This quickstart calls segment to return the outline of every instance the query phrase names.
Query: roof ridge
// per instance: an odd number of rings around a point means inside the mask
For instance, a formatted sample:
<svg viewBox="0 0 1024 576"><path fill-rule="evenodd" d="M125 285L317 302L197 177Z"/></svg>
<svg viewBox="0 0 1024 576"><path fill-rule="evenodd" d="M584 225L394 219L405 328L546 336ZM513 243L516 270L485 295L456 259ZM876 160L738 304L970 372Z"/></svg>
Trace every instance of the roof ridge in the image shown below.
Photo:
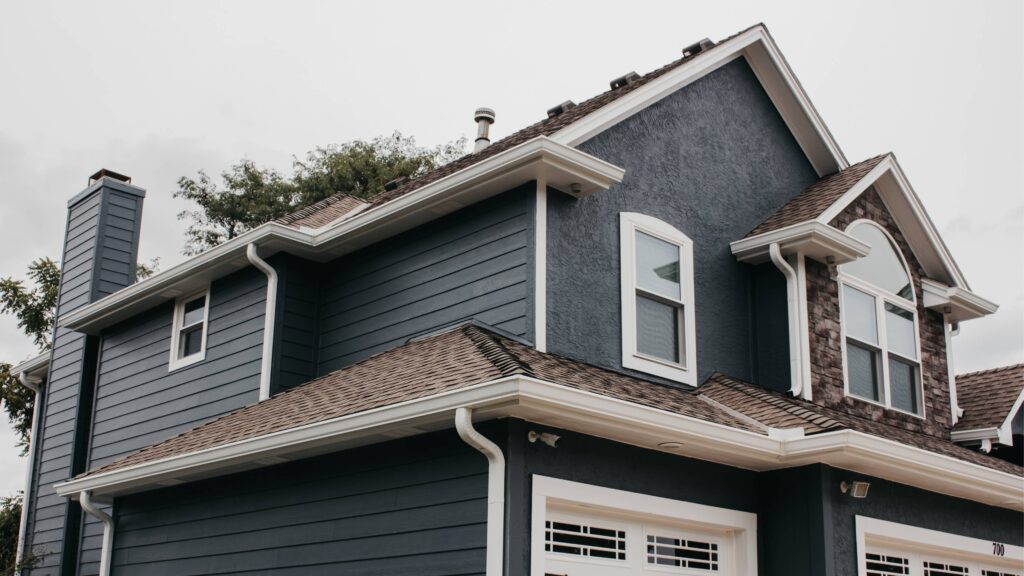
<svg viewBox="0 0 1024 576"><path fill-rule="evenodd" d="M475 325L468 325L462 328L463 334L473 343L489 362L497 368L503 377L519 375L533 377L534 373L532 367L508 349L501 340L501 337Z"/></svg>
<svg viewBox="0 0 1024 576"><path fill-rule="evenodd" d="M990 368L958 374L957 373L956 378L961 378L980 375L984 374L988 374L1023 368L1024 368L1024 363L1017 363L1017 364L1002 366L1000 367Z"/></svg>
<svg viewBox="0 0 1024 576"><path fill-rule="evenodd" d="M775 407L815 425L826 429L837 428L846 428L846 426L826 415L818 413L811 409L796 402L792 399L780 397L777 393L730 377L720 373L714 373L710 379L718 378L720 382L742 393L768 403Z"/></svg>

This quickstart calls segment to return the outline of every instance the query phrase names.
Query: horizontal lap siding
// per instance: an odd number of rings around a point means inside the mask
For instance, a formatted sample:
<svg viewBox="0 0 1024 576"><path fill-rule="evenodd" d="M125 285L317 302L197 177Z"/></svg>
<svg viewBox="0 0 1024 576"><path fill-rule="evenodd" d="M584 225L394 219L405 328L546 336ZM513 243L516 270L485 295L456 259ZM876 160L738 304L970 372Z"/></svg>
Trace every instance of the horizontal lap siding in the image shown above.
<svg viewBox="0 0 1024 576"><path fill-rule="evenodd" d="M524 336L527 323L528 255L532 186L526 186L462 210L329 264L322 280L320 306L319 373L324 374L406 342L411 337L460 321L475 319Z"/></svg>
<svg viewBox="0 0 1024 576"><path fill-rule="evenodd" d="M195 427L212 419L257 401L266 292L266 277L251 267L213 283L211 290L206 355L204 360L174 371L168 371L172 325L173 303L162 305L109 329L103 334L90 451L89 467L94 468ZM99 551L102 542L100 524L89 516L84 524L79 573L84 576L98 573Z"/></svg>
<svg viewBox="0 0 1024 576"><path fill-rule="evenodd" d="M284 390L307 382L316 376L316 361L318 330L318 268L322 265L302 260L293 256L281 254L270 261L279 274L278 323L275 335L274 392Z"/></svg>
<svg viewBox="0 0 1024 576"><path fill-rule="evenodd" d="M483 574L485 557L487 464L484 458L460 441L454 432L443 432L342 452L186 486L176 487L119 499L116 508L117 527L113 562L115 574L150 576L204 574L344 574L353 576L394 574L447 575Z"/></svg>

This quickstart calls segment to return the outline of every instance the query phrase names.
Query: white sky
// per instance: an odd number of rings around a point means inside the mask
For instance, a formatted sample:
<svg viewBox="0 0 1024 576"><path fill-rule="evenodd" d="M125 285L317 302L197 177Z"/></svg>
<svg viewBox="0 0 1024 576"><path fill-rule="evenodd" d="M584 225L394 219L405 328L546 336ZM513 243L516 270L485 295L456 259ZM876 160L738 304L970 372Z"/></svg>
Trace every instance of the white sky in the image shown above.
<svg viewBox="0 0 1024 576"><path fill-rule="evenodd" d="M242 157L288 172L291 158L316 146L400 131L429 146L473 134L472 112L480 105L497 109L492 135L499 137L542 118L546 109L569 98L577 102L606 89L609 80L632 70L643 73L677 58L681 48L707 36L716 41L760 21L767 25L851 162L893 150L975 291L1002 304L996 316L966 323L956 341L956 367L961 372L1022 361L1024 354L1024 6L1020 1L722 2L359 2L178 2L4 2L0 12L0 276L21 276L32 258L59 255L67 200L86 185L87 176L103 166L127 174L147 190L141 258L160 257L162 270L180 261L184 226L173 217L187 206L171 198L177 178L203 168L214 174ZM13 447L14 435L0 426L0 496L22 488L25 464ZM9 317L0 318L0 359L19 362L34 351Z"/></svg>

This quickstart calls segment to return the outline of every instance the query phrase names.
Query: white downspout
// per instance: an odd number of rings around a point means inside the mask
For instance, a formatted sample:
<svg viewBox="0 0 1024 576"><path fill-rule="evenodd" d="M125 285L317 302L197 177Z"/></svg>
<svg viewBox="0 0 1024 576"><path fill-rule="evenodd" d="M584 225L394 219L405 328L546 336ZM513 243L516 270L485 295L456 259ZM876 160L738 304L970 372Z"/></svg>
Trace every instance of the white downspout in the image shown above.
<svg viewBox="0 0 1024 576"><path fill-rule="evenodd" d="M958 421L962 416L963 412L958 403L958 397L956 385L955 370L953 354L953 337L959 334L960 329L958 323L950 323L949 328L944 330L945 334L945 342L947 365L947 375L949 386L950 397L951 419L952 425L956 425Z"/></svg>
<svg viewBox="0 0 1024 576"><path fill-rule="evenodd" d="M103 525L103 535L98 576L109 576L111 569L111 556L113 547L114 527L114 521L110 516L95 506L91 500L91 491L81 491L79 497L79 502L83 510L99 520Z"/></svg>
<svg viewBox="0 0 1024 576"><path fill-rule="evenodd" d="M15 567L20 566L25 556L25 547L27 540L27 525L29 509L31 504L35 459L34 449L39 433L39 413L41 405L42 389L40 382L30 378L26 372L22 372L19 376L19 382L34 393L33 413L31 425L28 450L29 460L26 467L26 478L16 551Z"/></svg>
<svg viewBox="0 0 1024 576"><path fill-rule="evenodd" d="M485 455L488 460L488 501L486 543L486 576L503 576L504 543L504 505L505 483L505 460L500 448L473 428L471 408L461 407L456 410L455 421L457 431L462 440Z"/></svg>
<svg viewBox="0 0 1024 576"><path fill-rule="evenodd" d="M254 242L247 245L247 257L250 263L267 276L267 291L261 368L260 377L259 400L264 400L270 397L270 384L275 324L278 277L276 270L258 255L258 247Z"/></svg>
<svg viewBox="0 0 1024 576"><path fill-rule="evenodd" d="M769 254L773 263L785 276L787 283L787 290L790 360L791 382L791 395L798 397L802 396L803 386L802 376L803 372L803 361L800 329L799 288L798 275L783 257L778 243L772 243L769 247Z"/></svg>

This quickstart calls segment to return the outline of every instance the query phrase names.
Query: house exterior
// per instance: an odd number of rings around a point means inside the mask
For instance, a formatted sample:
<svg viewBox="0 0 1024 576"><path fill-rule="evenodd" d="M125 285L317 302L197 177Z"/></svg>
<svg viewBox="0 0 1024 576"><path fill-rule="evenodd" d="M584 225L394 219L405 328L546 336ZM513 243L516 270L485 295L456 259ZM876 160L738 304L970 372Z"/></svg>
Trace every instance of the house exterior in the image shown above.
<svg viewBox="0 0 1024 576"><path fill-rule="evenodd" d="M365 201L342 194L270 223L143 281L133 282L145 191L118 174L101 173L70 201L53 352L18 368L39 398L22 543L33 576L162 574L813 575L1024 575L1024 473L1018 462L1022 376L1020 367L957 379L950 358L958 323L996 312L996 305L971 291L892 153L852 164L844 157L763 25L716 43L701 41L659 71L615 78L609 91L585 102L556 105L542 121L491 144L487 137L493 113L481 112L476 152Z"/></svg>

